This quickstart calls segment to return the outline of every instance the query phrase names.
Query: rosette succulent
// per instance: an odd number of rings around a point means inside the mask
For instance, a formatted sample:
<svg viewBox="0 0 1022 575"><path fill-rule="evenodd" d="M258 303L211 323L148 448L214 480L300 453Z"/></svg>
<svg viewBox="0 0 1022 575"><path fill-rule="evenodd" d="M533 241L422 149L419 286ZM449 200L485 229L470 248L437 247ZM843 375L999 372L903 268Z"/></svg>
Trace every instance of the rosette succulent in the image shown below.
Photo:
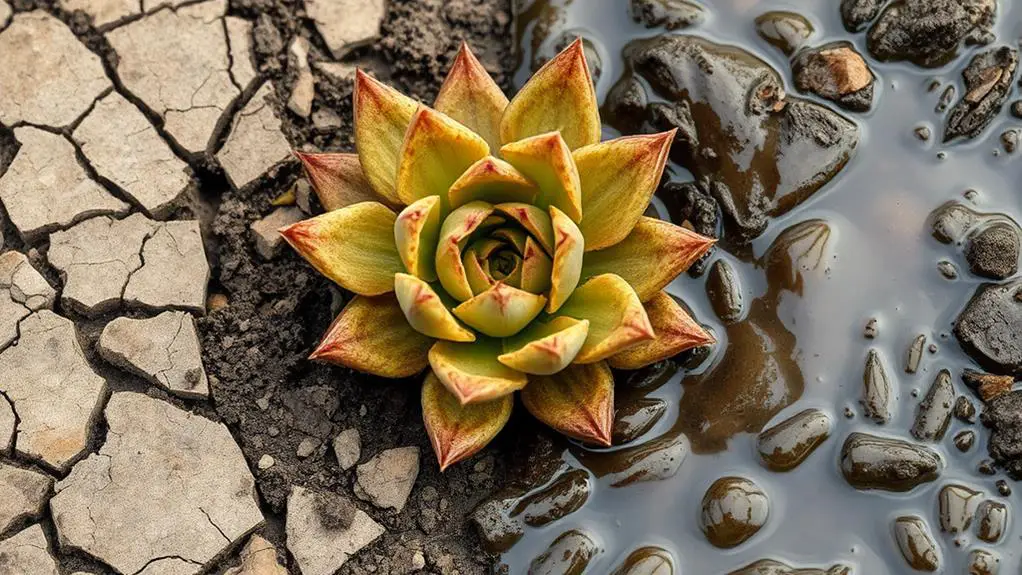
<svg viewBox="0 0 1022 575"><path fill-rule="evenodd" d="M357 154L297 153L327 213L281 230L288 242L321 273L355 295L332 324L311 357L384 377L403 378L426 372L421 395L424 422L442 469L477 452L498 433L509 418L516 390L529 413L561 433L585 442L610 445L613 416L613 368L635 369L714 340L662 289L710 247L714 241L672 224L643 215L663 173L674 131L601 141L601 127L595 91L580 41L575 42L540 69L510 102L468 48L463 46L432 108L421 104L358 71L354 95L354 125Z"/></svg>

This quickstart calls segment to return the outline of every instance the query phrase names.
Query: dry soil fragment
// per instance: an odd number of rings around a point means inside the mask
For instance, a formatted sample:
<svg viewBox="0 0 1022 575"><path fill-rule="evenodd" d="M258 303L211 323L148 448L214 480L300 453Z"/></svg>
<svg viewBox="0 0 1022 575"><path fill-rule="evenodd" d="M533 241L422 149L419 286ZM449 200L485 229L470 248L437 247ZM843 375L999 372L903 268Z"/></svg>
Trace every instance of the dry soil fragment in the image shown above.
<svg viewBox="0 0 1022 575"><path fill-rule="evenodd" d="M225 426L138 393L122 392L113 395L104 413L110 429L102 449L75 466L68 477L58 484L50 506L62 547L77 548L103 561L122 573L138 573L168 575L192 575L263 522L253 479L242 454Z"/></svg>
<svg viewBox="0 0 1022 575"><path fill-rule="evenodd" d="M57 470L63 471L85 450L88 437L100 410L107 386L106 381L91 369L79 344L73 323L47 310L42 310L24 319L20 325L20 338L18 344L0 353L0 389L11 401L20 419L16 447L18 453L34 460L38 460Z"/></svg>
<svg viewBox="0 0 1022 575"><path fill-rule="evenodd" d="M37 518L42 514L46 505L53 481L49 476L34 470L20 468L12 465L0 463L0 533L5 532L17 522L29 518Z"/></svg>
<svg viewBox="0 0 1022 575"><path fill-rule="evenodd" d="M283 207L275 210L267 216L253 223L250 229L257 253L265 259L269 260L278 255L284 242L279 230L303 219L303 212L298 207Z"/></svg>
<svg viewBox="0 0 1022 575"><path fill-rule="evenodd" d="M295 71L296 77L288 103L288 108L300 117L306 118L310 117L315 91L314 79L308 62L309 42L301 36L296 36L289 49L291 62Z"/></svg>
<svg viewBox="0 0 1022 575"><path fill-rule="evenodd" d="M336 59L340 59L353 49L376 40L380 35L380 29L386 10L386 0L305 0L306 13L314 20L316 27L330 51Z"/></svg>
<svg viewBox="0 0 1022 575"><path fill-rule="evenodd" d="M361 446L360 435L357 429L352 428L342 431L333 441L333 448L336 458L341 469L346 471L357 463L360 458L361 450Z"/></svg>
<svg viewBox="0 0 1022 575"><path fill-rule="evenodd" d="M167 311L151 319L116 318L105 326L98 343L98 349L102 357L115 365L137 374L175 394L185 397L208 397L209 391L207 377L202 364L200 347L192 316L188 313Z"/></svg>
<svg viewBox="0 0 1022 575"><path fill-rule="evenodd" d="M252 535L245 547L241 552L241 564L226 571L223 575L288 575L288 571L277 561L277 549L269 542L258 535Z"/></svg>
<svg viewBox="0 0 1022 575"><path fill-rule="evenodd" d="M0 397L0 453L7 454L12 447L14 436L16 429L16 418L13 409L8 401L4 398Z"/></svg>
<svg viewBox="0 0 1022 575"><path fill-rule="evenodd" d="M350 64L335 62L317 62L313 64L314 68L324 75L331 81L343 86L352 86L356 75L356 67Z"/></svg>
<svg viewBox="0 0 1022 575"><path fill-rule="evenodd" d="M107 37L119 57L117 72L125 87L164 119L164 128L183 148L193 153L203 153L224 112L240 92L230 76L227 38L222 20L226 6L226 0L211 0L175 10L163 9L108 33Z"/></svg>
<svg viewBox="0 0 1022 575"><path fill-rule="evenodd" d="M383 451L357 468L357 481L353 489L357 496L381 508L391 508L398 512L402 510L412 489L419 470L419 447L402 447Z"/></svg>
<svg viewBox="0 0 1022 575"><path fill-rule="evenodd" d="M94 26L100 28L104 26L141 13L141 6L139 0L61 0L60 5L62 9L69 11L80 10L92 17Z"/></svg>
<svg viewBox="0 0 1022 575"><path fill-rule="evenodd" d="M129 306L160 310L171 308L189 311L199 314L204 313L209 277L209 270L198 221L170 221L158 225L156 231L144 244L142 251L143 266L131 275L124 290L124 301Z"/></svg>
<svg viewBox="0 0 1022 575"><path fill-rule="evenodd" d="M224 146L217 154L217 158L222 164L230 182L237 188L243 188L278 163L288 158L291 152L290 145L281 131L281 123L274 113L272 105L268 100L274 93L273 86L268 82L261 87L244 107L235 117L231 131Z"/></svg>
<svg viewBox="0 0 1022 575"><path fill-rule="evenodd" d="M12 10L9 4L3 0L0 0L0 30L2 30L7 24L10 17L12 13Z"/></svg>
<svg viewBox="0 0 1022 575"><path fill-rule="evenodd" d="M4 567L4 573L42 575L59 575L57 565L49 550L48 543L41 527L37 523L9 538L0 542L0 567Z"/></svg>
<svg viewBox="0 0 1022 575"><path fill-rule="evenodd" d="M0 122L9 126L22 122L58 127L70 124L86 111L99 94L112 85L105 74L100 58L87 49L62 22L40 10L16 15L9 26L0 35L0 52L3 56L3 64L0 68Z"/></svg>
<svg viewBox="0 0 1022 575"><path fill-rule="evenodd" d="M57 293L19 251L8 251L0 255L0 351L17 338L17 324L31 312L46 308L52 308ZM0 438L4 434L0 430Z"/></svg>
<svg viewBox="0 0 1022 575"><path fill-rule="evenodd" d="M332 575L352 556L381 536L386 530L348 500L334 493L316 492L295 486L288 498L286 526L287 546L303 575Z"/></svg>
<svg viewBox="0 0 1022 575"><path fill-rule="evenodd" d="M26 126L14 130L15 139L22 144L7 171L0 179L0 197L12 222L25 242L33 242L45 234L94 216L127 213L129 205L111 195L99 184L91 180L76 159L74 146L63 136Z"/></svg>
<svg viewBox="0 0 1022 575"><path fill-rule="evenodd" d="M166 214L172 204L187 188L190 178L186 171L187 165L176 156L140 111L118 93L112 92L97 103L95 107L76 129L72 137L81 147L83 153L98 174L114 183L141 206L151 216L158 217Z"/></svg>
<svg viewBox="0 0 1022 575"><path fill-rule="evenodd" d="M231 56L231 67L230 72L238 86L246 90L250 83L258 77L253 61L252 34L253 25L250 21L234 16L227 16L225 19Z"/></svg>

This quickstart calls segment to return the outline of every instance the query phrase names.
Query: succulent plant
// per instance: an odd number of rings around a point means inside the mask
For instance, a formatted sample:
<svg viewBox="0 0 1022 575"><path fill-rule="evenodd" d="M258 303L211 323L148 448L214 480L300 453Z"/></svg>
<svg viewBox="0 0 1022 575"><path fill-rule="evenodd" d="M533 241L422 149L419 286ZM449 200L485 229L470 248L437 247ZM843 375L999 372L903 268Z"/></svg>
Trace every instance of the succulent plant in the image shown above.
<svg viewBox="0 0 1022 575"><path fill-rule="evenodd" d="M704 253L714 241L644 213L661 178L675 131L601 141L601 127L595 91L580 41L575 42L540 69L510 102L466 46L462 47L432 107L424 106L359 71L354 92L354 125L357 153L297 153L327 213L281 230L288 242L321 273L355 295L338 316L311 357L384 377L403 378L427 371L421 395L423 418L441 468L475 454L499 432L509 418L516 390L528 411L552 428L578 440L609 446L613 416L613 368L636 369L714 340L662 289Z"/></svg>

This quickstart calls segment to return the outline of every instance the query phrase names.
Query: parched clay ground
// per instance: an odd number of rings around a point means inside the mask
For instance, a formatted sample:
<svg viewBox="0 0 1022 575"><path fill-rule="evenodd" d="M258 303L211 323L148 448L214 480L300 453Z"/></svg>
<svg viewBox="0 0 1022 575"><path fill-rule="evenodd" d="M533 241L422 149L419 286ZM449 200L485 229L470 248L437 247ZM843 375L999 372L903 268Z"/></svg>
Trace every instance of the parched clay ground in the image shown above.
<svg viewBox="0 0 1022 575"><path fill-rule="evenodd" d="M383 381L304 360L346 297L282 246L274 230L320 210L289 151L351 149L351 82L357 65L430 103L462 39L467 41L505 87L512 62L509 0L0 0L0 483L0 574L27 574L256 575L360 573L482 573L490 565L463 518L500 480L537 439L508 433L491 449L441 476L418 417L418 381Z"/></svg>

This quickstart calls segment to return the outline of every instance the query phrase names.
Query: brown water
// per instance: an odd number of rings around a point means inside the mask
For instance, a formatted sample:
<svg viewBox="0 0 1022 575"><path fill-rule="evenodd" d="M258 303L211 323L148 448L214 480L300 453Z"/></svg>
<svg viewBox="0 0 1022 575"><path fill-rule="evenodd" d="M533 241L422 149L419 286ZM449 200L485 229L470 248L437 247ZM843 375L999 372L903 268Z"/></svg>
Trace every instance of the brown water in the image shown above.
<svg viewBox="0 0 1022 575"><path fill-rule="evenodd" d="M941 369L950 369L957 394L970 395L957 375L972 364L951 335L952 322L981 280L969 274L961 254L931 238L927 215L943 203L974 189L973 208L985 212L1004 212L1019 220L1022 162L1001 150L998 134L1021 123L1003 111L979 138L946 146L939 144L943 118L934 111L940 92L927 89L934 79L961 87L960 73L972 50L968 50L946 67L927 71L907 63L868 62L879 79L874 107L868 114L842 113L860 126L860 140L854 157L838 176L802 205L770 221L766 231L740 257L719 249L712 257L730 262L742 282L743 319L726 327L716 316L705 291L708 273L694 279L684 275L670 287L721 340L712 355L691 371L679 370L647 396L667 402L665 415L629 447L649 441L668 441L684 432L692 449L674 477L613 487L615 476L602 467L607 457L575 445L562 455L568 465L590 469L592 492L584 507L555 522L525 529L524 535L501 559L511 573L523 573L557 536L571 529L585 529L601 547L586 573L611 573L632 552L647 545L663 548L673 556L676 574L724 574L766 557L801 566L826 567L840 562L865 575L912 572L896 545L892 526L898 516L921 516L941 549L943 573L966 573L969 551L984 548L1001 556L1001 574L1019 574L1022 563L1022 530L1016 520L1022 486L1010 481L1015 494L1000 497L994 482L1005 477L982 475L976 468L987 456L983 429L954 419L943 441L929 444L945 462L939 478L907 492L859 491L841 477L841 444L854 431L913 440L910 432L918 405ZM817 29L808 46L847 39L866 55L865 34L848 34L841 25L837 0L716 0L706 3L710 17L700 26L679 31L742 47L774 66L794 95L788 60L754 33L754 18L770 10L795 10L807 17ZM712 546L699 528L703 496L712 483L728 475L750 479L768 495L770 513L761 530L739 546L725 550ZM577 29L596 40L603 67L596 89L602 101L624 70L621 50L629 41L662 33L631 21L624 0L551 0L549 4L564 7L564 22L555 29ZM757 432L810 407L830 415L831 436L796 469L783 473L769 471L757 455ZM1009 530L997 546L978 541L975 528L955 536L940 532L938 493L951 482L967 486L1008 507ZM894 394L892 419L880 427L865 416L860 403L867 352L876 349ZM995 32L1001 42L1013 44L1022 32L1022 5L1001 0ZM532 34L540 4L520 2L524 16L520 23L523 63L516 78L519 86L528 75ZM937 351L924 351L916 374L905 373L906 352L920 333ZM810 220L819 220L787 234L794 260L766 253L784 230ZM976 446L963 455L951 441L964 428L977 432ZM950 282L937 271L941 259L956 262L959 279ZM862 336L868 319L876 318L878 334L874 340ZM692 180L683 166L672 164L672 181ZM922 142L913 130L927 125L935 136ZM654 203L661 217L670 218L659 198ZM608 126L604 137L619 135Z"/></svg>

